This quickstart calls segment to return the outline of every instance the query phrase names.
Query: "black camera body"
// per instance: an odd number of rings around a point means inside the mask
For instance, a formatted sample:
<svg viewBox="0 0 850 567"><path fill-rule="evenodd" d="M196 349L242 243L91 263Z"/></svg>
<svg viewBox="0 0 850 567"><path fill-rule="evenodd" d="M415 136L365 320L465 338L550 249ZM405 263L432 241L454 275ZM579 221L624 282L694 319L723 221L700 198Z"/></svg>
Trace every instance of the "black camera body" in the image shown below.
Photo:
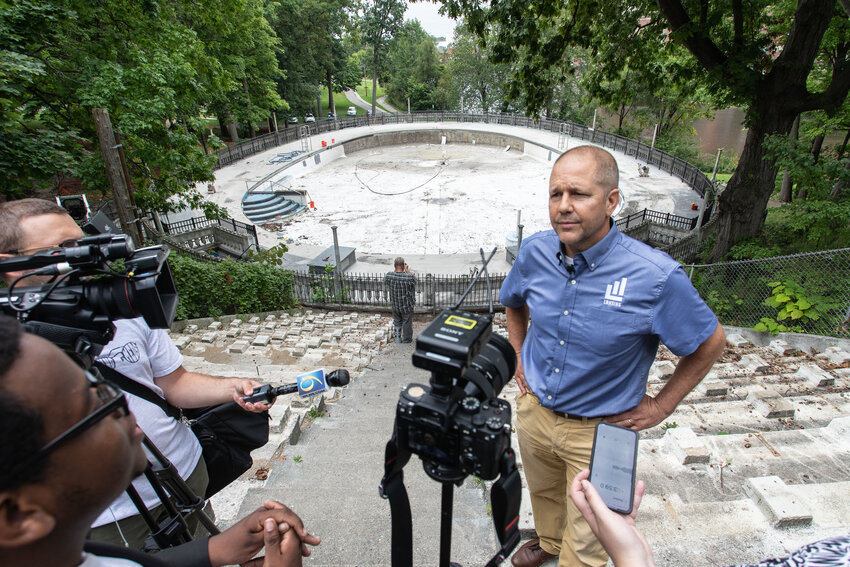
<svg viewBox="0 0 850 567"><path fill-rule="evenodd" d="M492 318L454 309L446 309L418 336L412 360L414 365L432 371L430 385L410 384L401 393L397 407L395 433L398 446L420 456L426 473L432 478L441 482L458 482L470 474L490 481L499 475L502 456L510 446L511 409L509 403L496 397L513 374L516 363L515 351L504 337L492 334Z"/></svg>
<svg viewBox="0 0 850 567"><path fill-rule="evenodd" d="M415 383L407 386L400 396L397 408L396 425L399 446L407 447L425 461L425 470L430 477L443 482L455 481L471 474L485 480L492 480L500 474L501 457L510 444L511 409L509 403L498 398L482 401L473 396L456 396L448 402L444 397L432 394L430 387Z"/></svg>
<svg viewBox="0 0 850 567"><path fill-rule="evenodd" d="M176 313L177 293L167 261L169 250L164 244L135 250L131 240L125 235L102 234L80 238L75 246L41 251L31 255L0 259L0 273L24 271L28 275L53 276L51 282L33 286L14 285L0 291L0 312L17 317L28 332L39 335L70 353L77 353L93 359L114 335L113 319L143 317L151 328L169 328Z"/></svg>

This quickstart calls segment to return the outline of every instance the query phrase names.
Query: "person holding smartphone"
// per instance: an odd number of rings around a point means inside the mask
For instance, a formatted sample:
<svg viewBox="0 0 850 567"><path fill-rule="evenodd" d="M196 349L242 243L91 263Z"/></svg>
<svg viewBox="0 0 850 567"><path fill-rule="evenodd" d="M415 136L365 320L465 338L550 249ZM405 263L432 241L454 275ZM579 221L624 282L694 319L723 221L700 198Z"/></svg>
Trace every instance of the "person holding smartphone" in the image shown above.
<svg viewBox="0 0 850 567"><path fill-rule="evenodd" d="M655 567L654 555L648 540L636 525L635 519L645 488L643 481L637 481L633 503L630 514L620 514L608 508L596 488L589 480L590 471L586 469L576 475L570 489L570 497L588 523L590 527L612 559L615 567ZM729 567L755 567L810 566L814 567L843 566L850 564L850 533L818 541L802 547L787 557L768 559L756 564L738 565Z"/></svg>
<svg viewBox="0 0 850 567"><path fill-rule="evenodd" d="M394 271L385 274L385 280L391 303L396 343L412 343L412 322L415 297L416 277L411 273L408 265L401 256L394 259Z"/></svg>
<svg viewBox="0 0 850 567"><path fill-rule="evenodd" d="M575 475L589 465L595 425L602 420L637 431L660 424L707 373L726 345L722 326L691 284L681 265L669 256L621 233L611 217L620 201L618 165L611 153L594 146L577 146L560 155L552 169L549 186L549 214L553 229L524 238L515 262L501 288L500 299L506 310L509 339L518 356L515 378L520 391L516 399L518 439L538 537L524 544L511 558L516 567L535 567L557 556L561 566L604 566L608 557L577 508L567 496ZM647 376L661 340L680 359L673 375L656 397L646 395Z"/></svg>

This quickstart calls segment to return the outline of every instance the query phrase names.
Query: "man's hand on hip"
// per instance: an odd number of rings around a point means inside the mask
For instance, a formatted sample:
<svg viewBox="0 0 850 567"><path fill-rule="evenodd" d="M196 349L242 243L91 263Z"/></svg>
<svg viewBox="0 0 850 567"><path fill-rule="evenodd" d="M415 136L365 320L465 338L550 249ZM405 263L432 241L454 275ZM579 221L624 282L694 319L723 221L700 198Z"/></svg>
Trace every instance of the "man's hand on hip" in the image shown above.
<svg viewBox="0 0 850 567"><path fill-rule="evenodd" d="M519 388L521 393L526 394L529 390L528 386L525 379L524 372L521 359L518 353L517 358L517 364L515 372L514 377Z"/></svg>
<svg viewBox="0 0 850 567"><path fill-rule="evenodd" d="M631 410L618 414L607 417L604 421L617 425L638 431L652 427L659 424L672 413L667 411L658 403L656 399L646 394L639 404Z"/></svg>

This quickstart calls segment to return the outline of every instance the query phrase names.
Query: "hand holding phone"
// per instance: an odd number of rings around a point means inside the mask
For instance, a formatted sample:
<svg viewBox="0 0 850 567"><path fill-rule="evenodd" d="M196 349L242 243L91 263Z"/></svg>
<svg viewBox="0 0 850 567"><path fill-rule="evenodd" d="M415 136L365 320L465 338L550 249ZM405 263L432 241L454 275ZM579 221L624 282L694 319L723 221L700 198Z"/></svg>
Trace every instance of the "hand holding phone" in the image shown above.
<svg viewBox="0 0 850 567"><path fill-rule="evenodd" d="M601 421L596 427L593 444L590 467L590 480L605 503L610 509L623 514L631 514L634 497L637 451L639 435L636 431Z"/></svg>

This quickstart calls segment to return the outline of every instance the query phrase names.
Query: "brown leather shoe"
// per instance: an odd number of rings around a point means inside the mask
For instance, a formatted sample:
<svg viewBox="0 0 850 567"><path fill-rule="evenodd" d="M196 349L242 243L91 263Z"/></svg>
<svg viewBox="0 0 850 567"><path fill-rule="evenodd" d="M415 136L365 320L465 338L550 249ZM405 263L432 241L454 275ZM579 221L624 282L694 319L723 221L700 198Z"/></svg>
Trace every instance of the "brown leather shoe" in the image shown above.
<svg viewBox="0 0 850 567"><path fill-rule="evenodd" d="M511 559L512 564L516 567L538 567L544 562L557 556L544 551L539 544L539 539L536 538L529 541L519 548L514 554Z"/></svg>

